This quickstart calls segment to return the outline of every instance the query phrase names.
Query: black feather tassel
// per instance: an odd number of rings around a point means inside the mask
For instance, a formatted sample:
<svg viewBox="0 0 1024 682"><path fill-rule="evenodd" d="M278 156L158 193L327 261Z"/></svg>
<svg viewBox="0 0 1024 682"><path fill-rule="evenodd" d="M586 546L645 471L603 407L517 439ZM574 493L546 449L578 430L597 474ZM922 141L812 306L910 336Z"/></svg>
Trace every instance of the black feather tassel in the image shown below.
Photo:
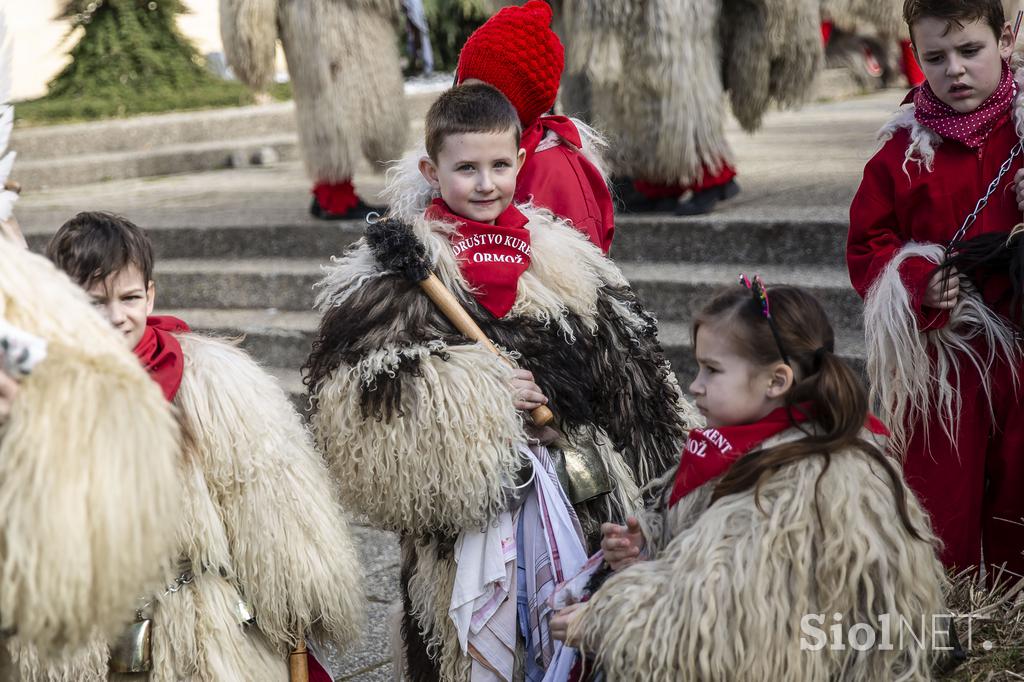
<svg viewBox="0 0 1024 682"><path fill-rule="evenodd" d="M1010 320L1018 327L1024 326L1024 240L1021 232L998 232L979 235L951 245L951 255L941 267L955 269L969 278L972 284L981 292L990 292L999 281L1009 279L1009 290L991 304L997 309L1003 309L1008 304Z"/></svg>
<svg viewBox="0 0 1024 682"><path fill-rule="evenodd" d="M393 272L414 283L422 282L430 275L430 269L427 260L425 247L416 236L411 226L394 218L388 218L370 224L365 233L366 240L375 258L384 270Z"/></svg>

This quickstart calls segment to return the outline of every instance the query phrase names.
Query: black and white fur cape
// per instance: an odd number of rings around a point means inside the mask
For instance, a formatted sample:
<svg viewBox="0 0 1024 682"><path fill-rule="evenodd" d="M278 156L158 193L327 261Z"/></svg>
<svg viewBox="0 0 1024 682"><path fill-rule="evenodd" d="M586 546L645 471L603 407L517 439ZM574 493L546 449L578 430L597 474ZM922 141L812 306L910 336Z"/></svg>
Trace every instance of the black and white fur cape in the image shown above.
<svg viewBox="0 0 1024 682"><path fill-rule="evenodd" d="M317 302L325 314L306 369L314 412L311 423L337 477L346 506L366 514L373 524L398 531L402 537L402 585L405 611L402 629L408 676L414 680L469 680L470 660L462 656L448 611L455 570L452 548L461 530L485 524L508 505L507 490L522 465L514 445L527 439L522 417L513 405L509 368L489 351L459 335L416 285L381 269L363 240L328 267ZM655 318L643 308L616 266L574 228L545 211L523 206L531 235L532 263L520 280L516 302L507 317L497 320L477 303L459 269L449 238L453 225L421 217L431 194L409 162L391 177L392 212L412 224L436 273L500 349L533 374L550 401L565 447L597 447L617 488L600 513L618 516L636 509L638 487L676 463L688 428L695 422L658 343Z"/></svg>

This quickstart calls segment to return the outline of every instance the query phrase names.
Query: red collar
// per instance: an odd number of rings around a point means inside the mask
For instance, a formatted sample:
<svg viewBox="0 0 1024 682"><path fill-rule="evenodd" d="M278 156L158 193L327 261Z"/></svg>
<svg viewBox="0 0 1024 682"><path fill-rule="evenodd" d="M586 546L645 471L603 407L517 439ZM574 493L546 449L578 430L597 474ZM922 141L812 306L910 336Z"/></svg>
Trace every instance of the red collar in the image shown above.
<svg viewBox="0 0 1024 682"><path fill-rule="evenodd" d="M474 295L481 304L497 318L502 318L511 310L517 294L519 277L529 268L531 260L530 231L526 228L529 219L512 204L497 218L494 225L476 222L454 214L442 199L435 199L427 209L426 217L431 220L444 220L456 225L456 231L451 237L453 249L463 275L472 288Z"/></svg>
<svg viewBox="0 0 1024 682"><path fill-rule="evenodd" d="M790 408L782 407L773 411L760 420L750 424L691 430L680 461L669 502L672 507L686 495L713 479L725 474L736 461L768 440L789 428L806 422L811 418L807 404ZM888 431L876 417L869 415L865 426L873 433L880 435L888 435Z"/></svg>
<svg viewBox="0 0 1024 682"><path fill-rule="evenodd" d="M561 138L579 150L582 146L582 140L576 125L569 118L562 116L542 116L537 119L529 126L523 130L520 146L526 151L526 158L524 164L529 162L549 130L555 133Z"/></svg>
<svg viewBox="0 0 1024 682"><path fill-rule="evenodd" d="M142 338L133 351L153 379L161 388L168 401L173 401L182 381L184 361L181 345L173 333L182 333L190 331L188 325L180 319L168 316L152 316L147 318L147 325Z"/></svg>

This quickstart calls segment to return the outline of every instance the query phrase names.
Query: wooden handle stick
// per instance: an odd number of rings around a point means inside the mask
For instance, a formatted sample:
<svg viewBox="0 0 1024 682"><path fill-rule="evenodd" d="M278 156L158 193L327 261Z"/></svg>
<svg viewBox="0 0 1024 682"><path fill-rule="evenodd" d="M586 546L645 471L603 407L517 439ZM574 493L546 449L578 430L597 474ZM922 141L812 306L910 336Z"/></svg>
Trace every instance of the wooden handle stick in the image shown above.
<svg viewBox="0 0 1024 682"><path fill-rule="evenodd" d="M305 639L300 639L297 644L296 648L291 652L289 657L290 669L290 682L309 682L308 663L308 654L306 646Z"/></svg>
<svg viewBox="0 0 1024 682"><path fill-rule="evenodd" d="M486 348L512 367L512 364L493 344L455 297L434 274L430 273L427 277L419 282L422 289L447 318L464 336L482 344ZM535 425L542 427L548 425L554 417L553 413L545 406L541 405L531 411L531 416Z"/></svg>

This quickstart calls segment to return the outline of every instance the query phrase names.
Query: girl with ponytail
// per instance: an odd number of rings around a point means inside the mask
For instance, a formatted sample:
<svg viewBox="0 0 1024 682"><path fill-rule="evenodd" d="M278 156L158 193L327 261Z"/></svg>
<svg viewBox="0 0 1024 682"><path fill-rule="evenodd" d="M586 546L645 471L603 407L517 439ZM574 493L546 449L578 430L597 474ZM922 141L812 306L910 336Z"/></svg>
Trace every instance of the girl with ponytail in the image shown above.
<svg viewBox="0 0 1024 682"><path fill-rule="evenodd" d="M928 519L904 483L898 464L886 454L887 431L869 412L867 393L859 377L835 354L834 332L820 303L804 289L785 285L767 289L759 278L719 292L698 314L692 328L698 372L689 389L708 425L691 431L677 469L662 479L658 505L621 526L605 523L602 550L613 575L583 604L566 608L552 622L552 633L589 653L608 679L621 680L930 680L950 625L943 600L944 574Z"/></svg>

